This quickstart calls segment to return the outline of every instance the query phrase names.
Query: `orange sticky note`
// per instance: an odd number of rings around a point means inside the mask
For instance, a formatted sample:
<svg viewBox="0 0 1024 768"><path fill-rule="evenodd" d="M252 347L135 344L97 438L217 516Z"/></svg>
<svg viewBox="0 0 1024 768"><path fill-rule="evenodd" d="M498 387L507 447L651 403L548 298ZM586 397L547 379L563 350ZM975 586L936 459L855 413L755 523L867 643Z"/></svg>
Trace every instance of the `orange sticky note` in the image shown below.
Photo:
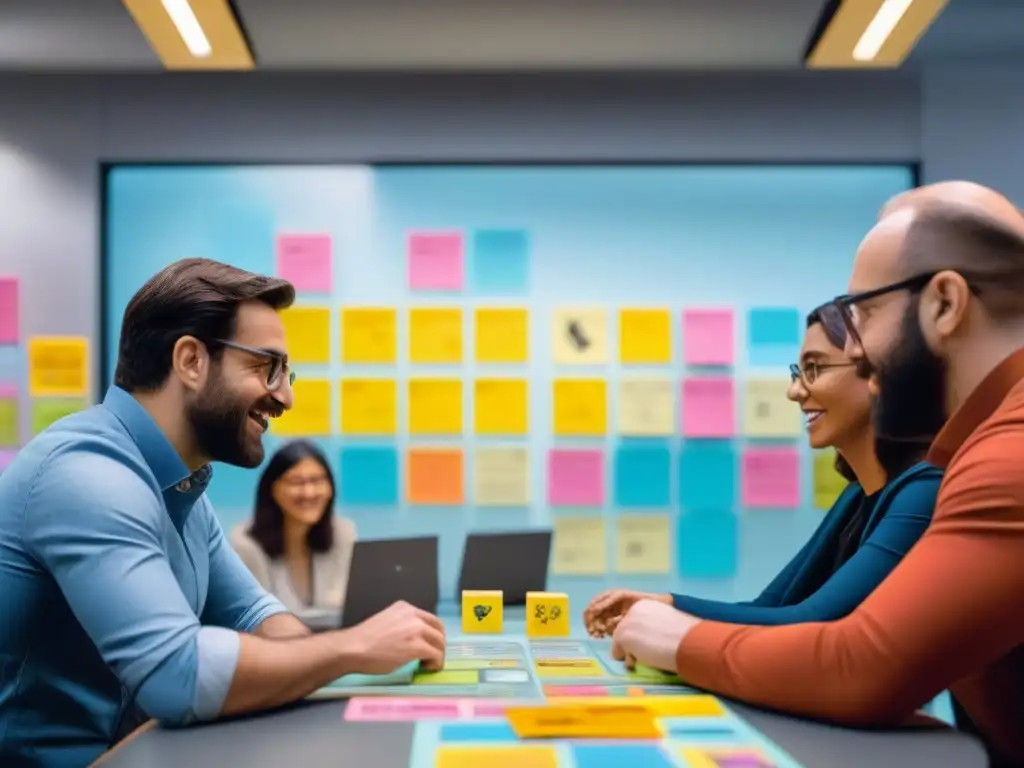
<svg viewBox="0 0 1024 768"><path fill-rule="evenodd" d="M485 747L442 746L436 751L435 768L479 768L483 766L490 768L558 768L557 752L553 746L526 745Z"/></svg>
<svg viewBox="0 0 1024 768"><path fill-rule="evenodd" d="M580 706L512 707L506 709L506 716L514 732L520 739L539 738L659 739L663 736L653 713L649 710L637 705L615 706Z"/></svg>
<svg viewBox="0 0 1024 768"><path fill-rule="evenodd" d="M416 448L409 451L407 463L407 502L416 505L461 505L465 501L463 451L456 449L436 449Z"/></svg>

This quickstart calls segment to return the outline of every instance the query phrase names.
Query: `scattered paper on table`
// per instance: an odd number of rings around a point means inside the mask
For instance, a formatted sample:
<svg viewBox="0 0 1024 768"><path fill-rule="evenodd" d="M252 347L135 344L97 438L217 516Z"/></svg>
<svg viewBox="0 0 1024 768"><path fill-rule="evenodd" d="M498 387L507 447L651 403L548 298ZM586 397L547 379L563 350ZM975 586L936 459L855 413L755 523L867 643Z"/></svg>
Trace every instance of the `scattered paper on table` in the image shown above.
<svg viewBox="0 0 1024 768"><path fill-rule="evenodd" d="M616 572L622 574L668 574L672 571L671 557L672 535L669 515L663 514L654 515L624 515L617 518L616 555Z"/></svg>
<svg viewBox="0 0 1024 768"><path fill-rule="evenodd" d="M552 563L552 573L559 575L602 575L608 572L605 520L600 517L556 517L553 522Z"/></svg>
<svg viewBox="0 0 1024 768"><path fill-rule="evenodd" d="M625 308L620 311L619 341L620 345L620 362L624 364L666 364L672 361L671 316L669 309L645 309Z"/></svg>
<svg viewBox="0 0 1024 768"><path fill-rule="evenodd" d="M86 406L85 400L80 398L64 397L40 398L32 400L31 409L31 435L36 436L57 421L65 417L83 410Z"/></svg>
<svg viewBox="0 0 1024 768"><path fill-rule="evenodd" d="M596 308L567 308L556 309L552 318L552 335L551 344L554 363L558 365L598 365L606 363L608 359L608 333L606 313L604 309Z"/></svg>
<svg viewBox="0 0 1024 768"><path fill-rule="evenodd" d="M342 361L346 363L367 364L391 364L396 362L397 354L397 313L395 309L387 308L351 308L342 310Z"/></svg>
<svg viewBox="0 0 1024 768"><path fill-rule="evenodd" d="M407 458L407 499L410 504L427 506L460 505L465 503L463 453L458 449L440 449L415 448L409 450Z"/></svg>
<svg viewBox="0 0 1024 768"><path fill-rule="evenodd" d="M668 436L675 432L676 419L675 414L675 389L670 378L625 378L620 380L618 401L619 409L619 431L623 436L642 437Z"/></svg>
<svg viewBox="0 0 1024 768"><path fill-rule="evenodd" d="M625 444L618 447L615 454L614 477L614 498L616 507L627 509L650 509L667 508L670 503L671 465L671 455L667 445L635 445Z"/></svg>
<svg viewBox="0 0 1024 768"><path fill-rule="evenodd" d="M692 438L712 438L733 437L736 432L735 409L735 392L733 379L725 377L709 377L684 379L682 386L682 429L684 436Z"/></svg>
<svg viewBox="0 0 1024 768"><path fill-rule="evenodd" d="M396 382L392 379L360 378L348 378L341 381L341 430L342 434L365 435L394 435L397 431L397 403Z"/></svg>
<svg viewBox="0 0 1024 768"><path fill-rule="evenodd" d="M463 352L462 310L457 308L412 308L409 317L410 335L409 339L410 361L417 364L457 364L462 362Z"/></svg>
<svg viewBox="0 0 1024 768"><path fill-rule="evenodd" d="M329 308L309 307L292 307L282 311L280 315L287 339L289 362L294 363L327 364L331 358L331 313Z"/></svg>
<svg viewBox="0 0 1024 768"><path fill-rule="evenodd" d="M85 397L88 389L88 340L83 337L31 337L28 344L29 394L34 397L45 396L58 396Z"/></svg>
<svg viewBox="0 0 1024 768"><path fill-rule="evenodd" d="M848 481L835 469L836 453L834 448L815 452L813 463L813 488L814 508L821 510L829 510L848 485Z"/></svg>
<svg viewBox="0 0 1024 768"><path fill-rule="evenodd" d="M605 435L607 428L607 382L603 379L556 379L553 384L553 432L558 436L596 437Z"/></svg>
<svg viewBox="0 0 1024 768"><path fill-rule="evenodd" d="M486 447L476 449L475 458L475 503L481 506L507 506L526 507L530 501L529 469L528 452L526 448L512 447Z"/></svg>
<svg viewBox="0 0 1024 768"><path fill-rule="evenodd" d="M20 343L20 299L19 280L14 277L0 276L0 345L13 345Z"/></svg>
<svg viewBox="0 0 1024 768"><path fill-rule="evenodd" d="M548 501L551 506L573 507L602 506L604 499L604 455L601 450L591 449L551 449L548 458Z"/></svg>
<svg viewBox="0 0 1024 768"><path fill-rule="evenodd" d="M293 385L293 407L271 422L270 433L283 436L328 436L332 434L332 383L328 380L298 378Z"/></svg>
<svg viewBox="0 0 1024 768"><path fill-rule="evenodd" d="M410 435L461 435L463 431L463 403L462 380L453 378L413 378L408 381L408 426Z"/></svg>
<svg viewBox="0 0 1024 768"><path fill-rule="evenodd" d="M528 385L526 379L505 379L490 378L475 380L474 407L475 432L479 435L502 436L517 435L526 435L528 428Z"/></svg>
<svg viewBox="0 0 1024 768"><path fill-rule="evenodd" d="M332 273L331 236L323 234L280 235L277 240L277 275L291 282L297 292L331 293L332 288Z"/></svg>
<svg viewBox="0 0 1024 768"><path fill-rule="evenodd" d="M464 274L463 235L457 232L422 232L410 234L408 244L408 281L410 289L418 291L458 291L463 288Z"/></svg>
<svg viewBox="0 0 1024 768"><path fill-rule="evenodd" d="M20 436L19 401L8 392L6 396L0 396L0 447L18 447L21 443Z"/></svg>
<svg viewBox="0 0 1024 768"><path fill-rule="evenodd" d="M355 507L391 507L397 504L399 499L399 463L396 449L389 446L345 446L341 449L339 486L339 504Z"/></svg>
<svg viewBox="0 0 1024 768"><path fill-rule="evenodd" d="M478 308L475 313L475 360L480 363L502 364L525 363L528 359L528 313L527 309L507 308Z"/></svg>
<svg viewBox="0 0 1024 768"><path fill-rule="evenodd" d="M13 462L16 455L17 455L17 451L0 449L0 474Z"/></svg>
<svg viewBox="0 0 1024 768"><path fill-rule="evenodd" d="M742 490L742 503L744 507L755 508L788 509L798 507L800 502L799 471L799 454L796 448L782 447L768 447L764 448L748 448L743 455Z"/></svg>
<svg viewBox="0 0 1024 768"><path fill-rule="evenodd" d="M691 309L683 312L683 345L685 364L692 366L731 366L734 361L734 312L730 309Z"/></svg>
<svg viewBox="0 0 1024 768"><path fill-rule="evenodd" d="M473 237L472 270L471 270L474 292L486 295L508 295L525 293L529 286L529 239L526 230L512 229L505 230L493 229L476 230Z"/></svg>
<svg viewBox="0 0 1024 768"><path fill-rule="evenodd" d="M790 383L789 378L780 378L770 379L751 379L746 382L744 397L744 434L749 437L774 438L797 437L803 432L803 418L799 404L788 400L787 393Z"/></svg>

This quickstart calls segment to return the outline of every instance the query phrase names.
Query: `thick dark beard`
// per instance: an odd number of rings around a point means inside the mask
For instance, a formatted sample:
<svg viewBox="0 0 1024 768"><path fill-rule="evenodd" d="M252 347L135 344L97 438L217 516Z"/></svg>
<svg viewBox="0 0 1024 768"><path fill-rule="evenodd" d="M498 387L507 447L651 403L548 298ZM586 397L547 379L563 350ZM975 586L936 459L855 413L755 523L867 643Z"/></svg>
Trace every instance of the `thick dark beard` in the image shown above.
<svg viewBox="0 0 1024 768"><path fill-rule="evenodd" d="M939 431L947 419L945 399L946 387L946 367L944 362L929 349L920 327L918 316L918 297L908 305L901 322L899 332L888 359L870 367L877 379L879 393L874 402L874 422L877 436L884 441L927 444Z"/></svg>
<svg viewBox="0 0 1024 768"><path fill-rule="evenodd" d="M219 378L210 381L194 402L187 409L186 415L193 429L198 448L213 461L246 468L256 468L262 463L265 454L261 439L253 442L248 434L248 412L259 404L243 404L225 388Z"/></svg>

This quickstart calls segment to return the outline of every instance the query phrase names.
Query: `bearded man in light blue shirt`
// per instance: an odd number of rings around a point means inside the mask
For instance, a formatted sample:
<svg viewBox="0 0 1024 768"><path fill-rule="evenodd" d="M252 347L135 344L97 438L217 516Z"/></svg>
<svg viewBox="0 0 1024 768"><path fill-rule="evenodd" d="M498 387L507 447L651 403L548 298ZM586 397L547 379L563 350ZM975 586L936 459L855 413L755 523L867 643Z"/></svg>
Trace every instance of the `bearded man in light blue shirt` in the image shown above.
<svg viewBox="0 0 1024 768"><path fill-rule="evenodd" d="M205 259L186 259L169 266L140 289L125 310L114 383L101 404L61 420L32 440L0 476L0 765L81 766L89 763L146 716L178 725L280 705L301 698L345 673L387 673L415 659L434 669L443 665L445 635L438 618L399 602L354 628L315 635L260 587L230 547L205 495L215 461L252 468L263 461L262 438L271 420L292 406L292 380L280 312L295 300L291 284Z"/></svg>

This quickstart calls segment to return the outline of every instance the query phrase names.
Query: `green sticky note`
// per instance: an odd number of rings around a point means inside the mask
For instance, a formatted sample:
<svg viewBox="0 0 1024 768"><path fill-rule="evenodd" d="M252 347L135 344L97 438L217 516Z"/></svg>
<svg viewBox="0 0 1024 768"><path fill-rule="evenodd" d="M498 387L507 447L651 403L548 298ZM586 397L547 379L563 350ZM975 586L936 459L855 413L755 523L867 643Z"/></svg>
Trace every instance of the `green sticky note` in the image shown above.
<svg viewBox="0 0 1024 768"><path fill-rule="evenodd" d="M37 398L32 401L31 422L32 436L37 435L59 419L85 409L85 401L80 398Z"/></svg>
<svg viewBox="0 0 1024 768"><path fill-rule="evenodd" d="M676 674L667 672L651 667L642 664L638 662L635 666L635 668L630 674L645 681L658 682L682 682Z"/></svg>
<svg viewBox="0 0 1024 768"><path fill-rule="evenodd" d="M413 676L412 685L477 685L479 678L477 670L448 670L444 669L436 672L419 673Z"/></svg>
<svg viewBox="0 0 1024 768"><path fill-rule="evenodd" d="M834 448L815 452L813 463L814 508L821 510L829 510L849 483L834 467L836 456Z"/></svg>
<svg viewBox="0 0 1024 768"><path fill-rule="evenodd" d="M15 447L20 444L19 435L20 431L18 421L18 401L12 398L0 399L0 447Z"/></svg>

